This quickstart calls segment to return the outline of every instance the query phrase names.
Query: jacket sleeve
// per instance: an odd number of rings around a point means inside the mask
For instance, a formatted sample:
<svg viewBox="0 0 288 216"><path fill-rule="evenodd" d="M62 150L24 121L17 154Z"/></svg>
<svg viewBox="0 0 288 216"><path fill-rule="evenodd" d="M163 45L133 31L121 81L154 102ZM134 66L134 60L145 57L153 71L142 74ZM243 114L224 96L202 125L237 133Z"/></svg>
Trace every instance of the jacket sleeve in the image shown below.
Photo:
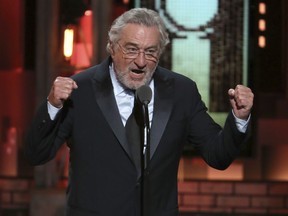
<svg viewBox="0 0 288 216"><path fill-rule="evenodd" d="M246 142L249 137L250 133L250 124L248 127L246 133L239 132L236 126L235 119L232 113L233 112L229 112L224 127L222 128L217 124L214 121L207 112L207 109L203 102L199 99L196 107L195 105L195 110L197 110L194 115L190 122L190 132L188 137L188 141L197 151L201 155L208 165L216 169L222 170L226 169L241 152L245 146Z"/></svg>
<svg viewBox="0 0 288 216"><path fill-rule="evenodd" d="M58 136L60 126L63 121L63 108L59 112L53 122L50 118L47 107L47 101L43 101L39 107L30 127L30 129L27 134L25 146L25 153L28 160L30 164L35 165L40 165L45 163L54 158L57 152L60 147L65 141L64 136L63 139L59 139L59 134Z"/></svg>

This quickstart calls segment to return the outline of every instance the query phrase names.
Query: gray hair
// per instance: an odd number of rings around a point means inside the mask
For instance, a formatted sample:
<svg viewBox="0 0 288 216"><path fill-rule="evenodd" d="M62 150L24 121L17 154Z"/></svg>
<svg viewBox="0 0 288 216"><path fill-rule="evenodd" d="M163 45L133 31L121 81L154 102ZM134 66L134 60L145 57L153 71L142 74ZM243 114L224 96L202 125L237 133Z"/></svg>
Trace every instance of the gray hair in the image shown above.
<svg viewBox="0 0 288 216"><path fill-rule="evenodd" d="M165 47L169 42L169 38L163 21L157 12L153 10L145 8L134 8L128 11L127 11L120 16L116 19L114 20L108 33L108 37L107 50L109 54L110 52L111 46L117 42L120 38L120 35L123 28L129 23L134 24L145 25L143 26L151 27L156 26L158 29L160 33L160 53L162 53Z"/></svg>

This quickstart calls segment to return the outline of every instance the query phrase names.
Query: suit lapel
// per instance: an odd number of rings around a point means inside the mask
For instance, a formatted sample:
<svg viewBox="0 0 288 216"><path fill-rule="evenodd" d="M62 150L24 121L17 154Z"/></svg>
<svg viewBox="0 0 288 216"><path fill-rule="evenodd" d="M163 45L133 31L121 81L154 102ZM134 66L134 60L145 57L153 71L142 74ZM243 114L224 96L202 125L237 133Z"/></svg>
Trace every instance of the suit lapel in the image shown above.
<svg viewBox="0 0 288 216"><path fill-rule="evenodd" d="M125 129L122 123L121 119L116 102L113 90L111 79L109 73L109 60L104 61L99 67L96 67L96 71L94 76L92 80L92 84L95 96L96 101L102 111L102 112L111 128L123 148L130 157L131 159L131 155L125 133Z"/></svg>
<svg viewBox="0 0 288 216"><path fill-rule="evenodd" d="M111 79L109 73L109 58L96 68L95 74L92 80L92 84L95 96L96 101L112 130L119 141L121 145L128 155L132 158L125 133L125 129L122 123L121 119L116 102L113 90ZM150 143L151 147L150 152L151 158L152 158L158 146L166 126L171 113L172 107L172 101L171 97L173 93L172 84L172 78L167 78L164 71L159 67L155 73L154 78L155 85L154 90L154 102L153 119L151 128L150 133Z"/></svg>
<svg viewBox="0 0 288 216"><path fill-rule="evenodd" d="M173 93L172 78L167 78L165 75L165 71L158 67L157 71L155 72L154 79L155 86L154 93L154 104L153 117L151 129L150 134L150 152L151 158L152 158L160 142L162 136L166 127L167 123L171 113L172 107L172 101L171 97Z"/></svg>

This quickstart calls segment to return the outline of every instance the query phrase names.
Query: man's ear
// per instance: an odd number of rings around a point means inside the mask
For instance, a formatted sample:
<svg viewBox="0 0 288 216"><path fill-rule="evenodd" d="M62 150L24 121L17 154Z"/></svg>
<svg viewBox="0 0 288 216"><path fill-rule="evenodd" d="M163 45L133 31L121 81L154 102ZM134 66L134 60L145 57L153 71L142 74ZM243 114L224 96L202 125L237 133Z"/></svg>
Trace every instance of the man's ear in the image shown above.
<svg viewBox="0 0 288 216"><path fill-rule="evenodd" d="M107 45L108 51L112 57L114 55L114 51L113 46L110 40L108 42L108 47Z"/></svg>

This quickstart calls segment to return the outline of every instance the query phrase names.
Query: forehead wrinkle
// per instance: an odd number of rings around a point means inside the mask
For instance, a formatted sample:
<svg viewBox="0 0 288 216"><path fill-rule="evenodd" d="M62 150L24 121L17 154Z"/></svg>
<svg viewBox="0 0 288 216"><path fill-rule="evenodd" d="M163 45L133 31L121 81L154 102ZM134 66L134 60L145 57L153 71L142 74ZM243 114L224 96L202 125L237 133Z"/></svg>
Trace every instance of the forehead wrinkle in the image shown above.
<svg viewBox="0 0 288 216"><path fill-rule="evenodd" d="M160 35L159 31L155 26L149 27L141 25L133 24L126 24L128 25L123 28L122 35L121 40L124 41L125 45L129 44L134 45L140 48L154 47L158 47L160 43Z"/></svg>

